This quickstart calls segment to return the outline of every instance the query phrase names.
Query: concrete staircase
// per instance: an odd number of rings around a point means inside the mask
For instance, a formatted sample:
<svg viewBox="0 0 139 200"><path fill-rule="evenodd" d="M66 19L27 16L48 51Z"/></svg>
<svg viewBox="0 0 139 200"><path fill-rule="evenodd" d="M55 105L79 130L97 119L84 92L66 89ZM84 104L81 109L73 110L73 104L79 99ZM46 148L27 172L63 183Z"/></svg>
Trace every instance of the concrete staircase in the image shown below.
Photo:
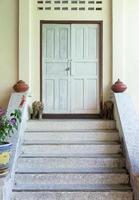
<svg viewBox="0 0 139 200"><path fill-rule="evenodd" d="M133 200L133 196L131 188L129 184L129 176L125 168L125 164L119 139L119 135L115 128L115 121L95 120L90 120L86 119L78 120L70 120L53 120L29 121L22 146L22 151L17 163L17 168L15 176L15 184L13 190L13 200Z"/></svg>

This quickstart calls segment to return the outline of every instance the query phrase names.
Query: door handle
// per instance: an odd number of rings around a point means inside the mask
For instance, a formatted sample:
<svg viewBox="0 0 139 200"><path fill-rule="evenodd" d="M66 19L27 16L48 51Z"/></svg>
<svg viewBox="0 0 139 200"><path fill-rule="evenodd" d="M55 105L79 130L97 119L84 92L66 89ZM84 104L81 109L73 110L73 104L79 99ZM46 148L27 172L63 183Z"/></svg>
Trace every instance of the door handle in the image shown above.
<svg viewBox="0 0 139 200"><path fill-rule="evenodd" d="M68 66L65 70L65 71L69 71L70 69Z"/></svg>

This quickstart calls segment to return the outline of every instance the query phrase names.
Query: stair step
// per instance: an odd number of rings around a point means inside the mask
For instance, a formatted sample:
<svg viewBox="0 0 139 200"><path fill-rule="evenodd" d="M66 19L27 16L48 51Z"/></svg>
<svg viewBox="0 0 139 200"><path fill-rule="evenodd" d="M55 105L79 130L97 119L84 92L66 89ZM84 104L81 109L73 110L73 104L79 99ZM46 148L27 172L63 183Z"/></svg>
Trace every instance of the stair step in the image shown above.
<svg viewBox="0 0 139 200"><path fill-rule="evenodd" d="M124 158L123 157L121 153L115 154L61 154L63 153L59 154L47 154L49 155L44 154L40 155L31 153L27 154L22 154L21 153L20 158L122 158L120 157Z"/></svg>
<svg viewBox="0 0 139 200"><path fill-rule="evenodd" d="M46 155L51 153L53 154L68 153L72 153L70 154L77 152L75 153L82 154L87 153L91 154L105 153L103 154L112 153L120 153L121 151L121 147L119 143L113 142L114 143L110 142L105 143L103 142L98 142L100 143L82 144L27 144L22 146L22 152L26 154L30 153L31 152L35 153L39 155L45 154Z"/></svg>
<svg viewBox="0 0 139 200"><path fill-rule="evenodd" d="M51 141L65 141L78 141L79 139L83 141L118 141L119 139L119 133L115 130L94 130L92 131L58 131L40 132L25 132L24 141L27 142L33 142L46 140Z"/></svg>
<svg viewBox="0 0 139 200"><path fill-rule="evenodd" d="M120 155L110 155L103 155L99 154L101 155L96 155L96 157L73 157L74 156L69 157L63 156L63 158L61 154L61 157L45 157L47 156L41 157L33 157L26 156L18 159L17 166L18 171L33 170L43 170L58 169L58 170L63 169L70 169L68 168L76 169L80 167L80 169L91 168L122 168L125 166L125 162L124 158Z"/></svg>
<svg viewBox="0 0 139 200"><path fill-rule="evenodd" d="M12 200L48 200L69 200L73 199L84 200L133 200L133 195L131 191L126 190L124 191L114 191L106 192L108 191L99 192L101 191L91 192L55 192L15 192L13 197Z"/></svg>
<svg viewBox="0 0 139 200"><path fill-rule="evenodd" d="M63 192L69 192L86 191L84 192L90 191L94 192L111 191L131 191L131 187L128 185L122 185L102 184L96 184L98 185L90 184L56 184L47 184L43 185L39 184L31 185L33 184L22 184L20 185L15 185L13 191L16 192L22 192L26 191L30 192L35 191L33 192L49 191L58 192L56 191Z"/></svg>
<svg viewBox="0 0 139 200"><path fill-rule="evenodd" d="M72 141L66 140L63 141L59 140L41 140L43 141L38 140L34 140L32 141L24 141L23 145L113 145L120 144L119 142L115 141L101 141L87 140L83 140L85 141L81 140L74 141L70 140Z"/></svg>
<svg viewBox="0 0 139 200"><path fill-rule="evenodd" d="M15 184L13 190L12 200L70 200L74 199L83 200L133 200L133 195L131 187L129 185L129 175L125 168L125 160L122 155L122 150L119 141L119 134L117 130L115 130L115 120L107 120L99 119L95 120L89 119L53 119L51 120L32 120L28 121L26 133L25 131L20 157L18 158L15 175Z"/></svg>
<svg viewBox="0 0 139 200"><path fill-rule="evenodd" d="M79 130L83 130L102 129L115 129L115 121L113 120L102 120L82 119L65 119L63 120L53 119L51 120L39 120L41 121L36 120L32 120L28 121L27 130L28 131L60 131L65 130L63 131L72 130L76 130L74 131L81 129Z"/></svg>
<svg viewBox="0 0 139 200"><path fill-rule="evenodd" d="M30 174L26 173L28 174L16 174L15 177L15 183L16 185L25 184L33 184L31 185L40 184L128 184L129 182L129 175L125 173L106 173L108 174L104 173L81 173L67 173L69 174L61 173L62 174L58 173L59 174L54 173L48 174L50 173L44 174Z"/></svg>
<svg viewBox="0 0 139 200"><path fill-rule="evenodd" d="M83 191L77 192L41 192L35 191L37 192L15 192L13 197L12 200L71 200L75 199L82 200L133 200L133 196L131 191L124 189L126 190L118 191L117 190L113 191L113 190L109 192L110 191L93 191L81 192Z"/></svg>
<svg viewBox="0 0 139 200"><path fill-rule="evenodd" d="M59 174L63 173L61 174L75 174L73 173L78 174L79 172L79 174L83 173L81 174L94 174L92 173L97 174L102 174L107 173L111 174L112 173L116 174L121 173L121 174L123 173L127 173L127 170L123 168L87 168L83 169L78 168L72 169L74 168L57 169L52 169L53 168L49 169L45 169L41 170L31 169L27 170L29 169L23 171L23 169L21 172L19 171L14 172L17 174L52 174L50 173L55 174L56 172L56 174L60 173Z"/></svg>

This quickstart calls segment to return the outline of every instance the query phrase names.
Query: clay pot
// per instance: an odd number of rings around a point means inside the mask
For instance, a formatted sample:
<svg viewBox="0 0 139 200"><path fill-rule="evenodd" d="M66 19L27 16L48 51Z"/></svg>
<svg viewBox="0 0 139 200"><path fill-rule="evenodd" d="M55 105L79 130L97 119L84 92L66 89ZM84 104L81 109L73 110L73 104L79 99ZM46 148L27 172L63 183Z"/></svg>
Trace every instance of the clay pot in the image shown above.
<svg viewBox="0 0 139 200"><path fill-rule="evenodd" d="M119 79L112 85L111 90L116 93L120 93L124 92L127 88L127 87L124 83L119 80L121 79Z"/></svg>
<svg viewBox="0 0 139 200"><path fill-rule="evenodd" d="M26 92L29 88L29 87L24 81L20 80L13 86L13 89L17 92Z"/></svg>

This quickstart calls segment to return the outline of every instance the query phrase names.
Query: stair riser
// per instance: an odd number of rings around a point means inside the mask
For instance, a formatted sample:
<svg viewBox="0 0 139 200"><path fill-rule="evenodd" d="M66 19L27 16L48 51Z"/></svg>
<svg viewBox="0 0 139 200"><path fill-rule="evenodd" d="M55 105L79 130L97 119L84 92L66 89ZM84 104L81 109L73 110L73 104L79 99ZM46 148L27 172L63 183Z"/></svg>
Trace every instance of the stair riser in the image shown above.
<svg viewBox="0 0 139 200"><path fill-rule="evenodd" d="M123 158L22 158L18 160L18 171L23 171L26 169L30 169L37 170L37 169L41 170L54 169L58 169L67 168L67 169L71 168L75 169L75 168L79 169L78 168L86 169L84 168L121 168L125 166L125 163Z"/></svg>
<svg viewBox="0 0 139 200"><path fill-rule="evenodd" d="M16 185L21 184L128 184L129 182L129 175L125 174L16 174L15 179L15 181Z"/></svg>
<svg viewBox="0 0 139 200"><path fill-rule="evenodd" d="M101 153L105 154L120 153L121 151L120 145L102 145L96 144L98 145L93 144L95 145L24 145L22 149L22 152L26 154L29 154L33 152L35 154L41 155L42 154L48 155L49 154L63 154L61 153L70 154L86 154L84 153L92 154L96 154Z"/></svg>
<svg viewBox="0 0 139 200"><path fill-rule="evenodd" d="M60 131L65 130L63 131L70 130L85 130L102 129L115 129L115 121L103 120L47 120L43 121L29 121L28 123L27 130L32 131Z"/></svg>
<svg viewBox="0 0 139 200"><path fill-rule="evenodd" d="M15 191L13 200L49 200L71 200L75 199L82 200L133 200L132 193L130 192L67 192L69 193L63 192L30 192L28 193L22 192L16 193Z"/></svg>
<svg viewBox="0 0 139 200"><path fill-rule="evenodd" d="M27 132L26 131L24 140L28 142L38 141L42 141L42 142L46 140L47 141L52 140L57 141L55 140L62 141L81 141L90 141L88 140L95 141L117 141L119 140L119 136L117 132Z"/></svg>

